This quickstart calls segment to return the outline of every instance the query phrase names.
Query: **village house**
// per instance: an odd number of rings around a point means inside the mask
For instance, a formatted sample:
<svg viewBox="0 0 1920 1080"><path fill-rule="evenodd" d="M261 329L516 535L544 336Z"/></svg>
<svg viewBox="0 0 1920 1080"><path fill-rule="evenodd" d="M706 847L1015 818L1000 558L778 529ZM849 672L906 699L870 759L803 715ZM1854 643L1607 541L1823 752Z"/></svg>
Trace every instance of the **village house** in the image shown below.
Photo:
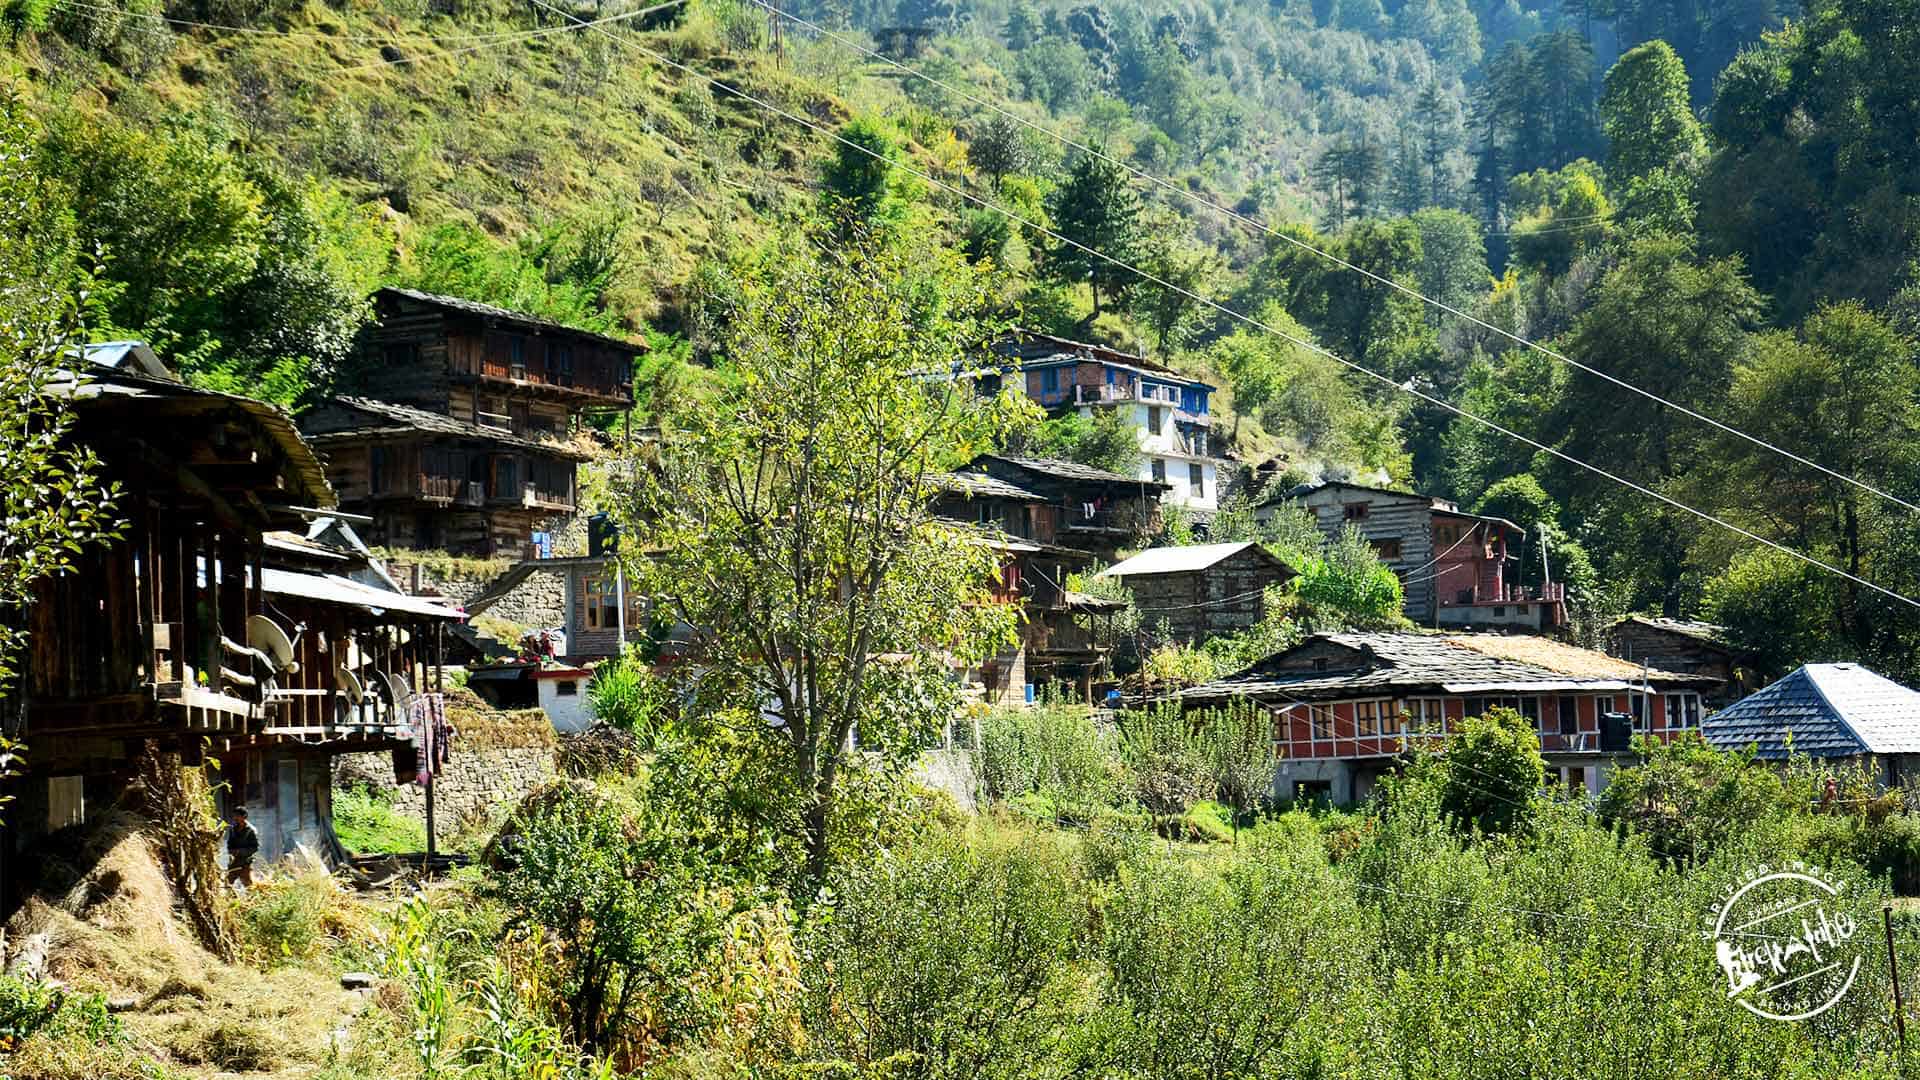
<svg viewBox="0 0 1920 1080"><path fill-rule="evenodd" d="M1105 570L1102 575L1118 579L1131 591L1145 631L1159 641L1197 644L1217 635L1239 632L1259 623L1265 612L1265 588L1291 580L1298 573L1256 542L1149 548Z"/></svg>
<svg viewBox="0 0 1920 1080"><path fill-rule="evenodd" d="M1125 605L1067 589L1067 575L1086 571L1096 559L1093 552L1056 543L1062 518L1070 516L1058 498L982 472L967 471L935 477L938 492L930 509L935 516L979 531L980 542L998 553L998 573L992 589L995 601L1020 605L1022 617L1017 645L982 664L965 679L980 686L988 700L1032 701L1041 686L1067 683L1083 698L1090 696L1094 684L1108 676L1110 657L1092 632L1088 621L1114 617Z"/></svg>
<svg viewBox="0 0 1920 1080"><path fill-rule="evenodd" d="M1278 797L1322 798L1341 804L1365 799L1411 744L1426 738L1435 746L1464 719L1500 705L1513 709L1536 726L1554 782L1579 791L1600 792L1614 766L1628 754L1633 733L1664 739L1701 728L1702 697L1717 685L1709 676L1656 670L1545 638L1499 634L1319 633L1234 675L1181 691L1176 698L1188 710L1248 703L1271 715L1279 762L1275 786Z"/></svg>
<svg viewBox="0 0 1920 1080"><path fill-rule="evenodd" d="M978 380L982 392L996 393L1010 376L1034 402L1055 416L1074 411L1089 418L1098 410L1120 410L1138 436L1141 454L1137 478L1166 486L1165 503L1193 511L1203 523L1220 504L1221 462L1211 428L1210 397L1215 388L1137 354L1020 330L996 348L1010 362L1003 370Z"/></svg>
<svg viewBox="0 0 1920 1080"><path fill-rule="evenodd" d="M1882 784L1893 788L1920 774L1920 694L1855 663L1809 664L1705 719L1701 733L1709 744L1726 751L1754 750L1757 759L1780 762L1793 755L1870 767Z"/></svg>
<svg viewBox="0 0 1920 1080"><path fill-rule="evenodd" d="M1454 502L1436 497L1340 481L1302 485L1263 501L1255 510L1256 520L1267 521L1282 506L1299 506L1312 513L1321 532L1331 540L1351 525L1402 582L1404 612L1409 619L1422 626L1543 633L1560 629L1566 624L1564 584L1550 581L1537 587L1518 584L1519 545L1525 530L1504 519L1462 512ZM1552 556L1543 549L1525 556L1548 562Z"/></svg>
<svg viewBox="0 0 1920 1080"><path fill-rule="evenodd" d="M1724 706L1760 689L1760 678L1749 653L1726 643L1725 628L1702 622L1631 614L1612 623L1606 630L1606 651L1613 656L1633 662L1645 662L1661 669L1705 674L1721 680L1721 688L1705 700L1710 709Z"/></svg>
<svg viewBox="0 0 1920 1080"><path fill-rule="evenodd" d="M126 522L119 539L77 554L75 571L39 582L28 610L29 641L16 701L4 704L12 736L32 745L5 823L12 836L0 848L10 889L20 880L13 864L36 837L88 822L116 804L149 746L192 764L216 757L230 786L222 810L242 801L259 814L263 857L272 858L302 843L326 854L330 815L325 758L346 751L411 751L413 709L420 689L438 686L440 627L461 617L457 611L385 589L345 533L319 462L284 411L266 402L186 386L141 345L86 349L82 375L52 385L76 410L72 438L92 449L123 489L115 510Z"/></svg>
<svg viewBox="0 0 1920 1080"><path fill-rule="evenodd" d="M538 556L539 536L576 508L575 466L592 455L581 443L581 418L592 412L624 411L632 406L632 363L645 346L476 302L396 288L383 288L374 295L375 319L359 341L348 394L329 399L302 418L304 432L326 453L329 477L346 508L372 517L368 539L375 544L488 556Z"/></svg>
<svg viewBox="0 0 1920 1080"><path fill-rule="evenodd" d="M1069 461L982 454L953 475L958 478L985 477L999 483L990 489L981 483L975 492L948 491L934 504L934 513L951 518L957 515L1017 537L1083 550L1104 562L1114 561L1120 548L1160 529L1159 506L1170 487L1166 484L1128 476Z"/></svg>

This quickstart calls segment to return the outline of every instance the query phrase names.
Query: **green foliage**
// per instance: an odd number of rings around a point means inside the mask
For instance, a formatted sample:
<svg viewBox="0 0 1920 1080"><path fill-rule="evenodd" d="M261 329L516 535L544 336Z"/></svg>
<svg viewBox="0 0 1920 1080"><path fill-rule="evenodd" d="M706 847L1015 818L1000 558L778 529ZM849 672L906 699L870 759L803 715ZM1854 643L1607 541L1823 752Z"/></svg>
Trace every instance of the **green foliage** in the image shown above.
<svg viewBox="0 0 1920 1080"><path fill-rule="evenodd" d="M488 884L488 893L547 934L562 953L557 991L569 1036L583 1046L603 1051L640 1033L631 1028L645 1012L650 1031L692 1035L699 1025L712 1022L711 1002L694 976L711 964L722 942L729 912L724 902L710 893L718 870L701 847L682 834L670 808L647 798L626 805L600 794L561 788L541 805L516 818L498 846L503 866Z"/></svg>
<svg viewBox="0 0 1920 1080"><path fill-rule="evenodd" d="M672 693L667 681L655 675L650 666L634 650L602 663L587 686L588 707L595 719L638 737L643 745L649 744L660 729L671 721Z"/></svg>
<svg viewBox="0 0 1920 1080"><path fill-rule="evenodd" d="M108 1010L106 1000L97 994L77 993L49 983L30 982L11 975L0 976L0 1051L12 1052L24 1041L36 1035L54 1038L74 1038L91 1046L125 1041L126 1034L119 1019Z"/></svg>
<svg viewBox="0 0 1920 1080"><path fill-rule="evenodd" d="M1300 575L1296 582L1295 594L1306 610L1302 613L1316 626L1367 629L1395 627L1406 622L1400 613L1404 595L1400 581L1352 526L1346 527L1339 538L1319 552L1302 557L1296 565Z"/></svg>
<svg viewBox="0 0 1920 1080"><path fill-rule="evenodd" d="M342 846L356 854L405 853L425 851L425 822L396 812L391 798L378 791L361 786L337 787L332 794L334 828Z"/></svg>
<svg viewBox="0 0 1920 1080"><path fill-rule="evenodd" d="M1047 274L1061 283L1088 282L1092 289L1093 317L1100 317L1102 294L1115 303L1123 301L1138 279L1119 265L1136 261L1141 243L1141 204L1124 171L1106 157L1084 154L1077 159L1047 205L1055 230L1072 243L1057 241L1048 253Z"/></svg>
<svg viewBox="0 0 1920 1080"><path fill-rule="evenodd" d="M1067 460L1126 475L1135 474L1142 459L1139 431L1124 408L1100 408L1091 410L1090 416L1073 411L1043 422L1020 447L1035 456Z"/></svg>
<svg viewBox="0 0 1920 1080"><path fill-rule="evenodd" d="M1084 822L1117 802L1126 779L1117 759L1116 733L1097 722L1085 706L1045 704L1034 708L1005 707L992 710L980 720L979 769L986 795L1001 802L1029 794L1040 795L1062 820Z"/></svg>
<svg viewBox="0 0 1920 1080"><path fill-rule="evenodd" d="M830 198L856 220L871 223L887 217L894 204L897 164L902 152L892 126L882 121L862 117L849 122L838 134L845 142L838 143L836 153L823 178L824 187Z"/></svg>
<svg viewBox="0 0 1920 1080"><path fill-rule="evenodd" d="M114 515L119 487L102 474L98 457L65 441L75 422L66 397L54 384L76 363L66 352L80 344L77 298L88 277L77 263L75 219L67 210L67 192L48 175L29 168L0 169L0 395L9 404L0 417L0 531L0 698L15 681L17 657L26 645L26 609L41 581L73 570L78 554L118 536L120 525ZM16 165L29 159L35 137L23 104L10 90L0 97L0 159ZM14 745L8 744L2 772L12 769Z"/></svg>
<svg viewBox="0 0 1920 1080"><path fill-rule="evenodd" d="M1442 811L1461 829L1488 836L1530 831L1533 826L1533 805L1546 773L1537 731L1524 717L1509 708L1491 708L1484 717L1467 717L1447 742L1443 762L1444 776L1439 790Z"/></svg>
<svg viewBox="0 0 1920 1080"><path fill-rule="evenodd" d="M1716 752L1696 736L1665 743L1649 742L1639 747L1644 763L1615 772L1598 805L1602 822L1644 838L1656 856L1685 863L1706 859L1731 842L1734 837L1779 814L1786 806L1786 794L1777 772L1746 754Z"/></svg>
<svg viewBox="0 0 1920 1080"><path fill-rule="evenodd" d="M608 249L617 250L618 223L559 221L518 248L503 246L472 225L452 221L427 230L416 239L399 269L397 284L426 291L465 297L605 334L619 331L617 320L598 305L618 260Z"/></svg>
<svg viewBox="0 0 1920 1080"><path fill-rule="evenodd" d="M1655 40L1626 51L1606 75L1599 108L1609 144L1608 171L1616 184L1624 185L1660 170L1692 172L1706 156L1706 141L1690 105L1688 76L1682 61L1666 42Z"/></svg>
<svg viewBox="0 0 1920 1080"><path fill-rule="evenodd" d="M638 504L620 508L657 556L635 561L628 571L665 614L695 628L702 706L748 707L780 722L749 724L783 774L814 882L825 881L844 788L903 773L958 706L946 656L974 663L1010 640L1014 611L986 601L995 555L927 514L935 472L972 458L999 437L1003 412L959 387L912 377L915 372L947 370L985 346L994 331L979 320L988 282L960 259L897 246L818 253L796 246L745 270L726 352L737 382L713 410L687 414L662 445ZM846 755L857 726L862 755Z"/></svg>
<svg viewBox="0 0 1920 1080"><path fill-rule="evenodd" d="M808 1058L891 1075L898 1069L929 1078L1015 1078L1035 1076L1049 1066L1061 1025L1071 1019L1078 978L1074 967L1083 912L1072 867L1049 838L1013 832L970 836L936 828L887 858L843 868L832 880L833 907L804 936Z"/></svg>

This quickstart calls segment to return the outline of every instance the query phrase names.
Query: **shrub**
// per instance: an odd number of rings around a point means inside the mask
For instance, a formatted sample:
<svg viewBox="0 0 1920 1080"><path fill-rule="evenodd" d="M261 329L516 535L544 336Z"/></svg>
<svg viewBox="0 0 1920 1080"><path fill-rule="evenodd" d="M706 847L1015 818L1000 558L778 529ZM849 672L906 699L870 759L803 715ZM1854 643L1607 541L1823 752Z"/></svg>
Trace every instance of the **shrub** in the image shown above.
<svg viewBox="0 0 1920 1080"><path fill-rule="evenodd" d="M1023 1078L1040 1073L1059 1024L1071 1018L1072 962L1078 951L1078 885L1069 864L1047 839L1019 831L974 837L948 831L928 833L889 858L847 867L831 882L836 905L813 920L803 938L805 1014L814 1059L860 1067L912 1061L908 1075L931 1077Z"/></svg>
<svg viewBox="0 0 1920 1080"><path fill-rule="evenodd" d="M1099 808L1113 805L1120 795L1122 783L1112 731L1101 726L1086 707L1058 704L1029 709L997 708L982 719L980 730L982 779L991 798L1010 801L1034 794L1061 817L1084 822Z"/></svg>
<svg viewBox="0 0 1920 1080"><path fill-rule="evenodd" d="M1520 714L1510 709L1493 708L1483 717L1468 717L1447 743L1441 797L1443 812L1460 827L1489 835L1528 830L1532 821L1532 805L1544 780L1545 768L1536 731Z"/></svg>
<svg viewBox="0 0 1920 1080"><path fill-rule="evenodd" d="M267 967L310 960L322 954L328 947L356 937L365 931L355 906L332 875L318 868L261 879L234 905L243 953Z"/></svg>
<svg viewBox="0 0 1920 1080"><path fill-rule="evenodd" d="M643 745L650 744L660 727L668 721L672 697L667 683L654 675L648 666L630 650L618 659L601 663L587 689L589 709L597 720L633 735Z"/></svg>
<svg viewBox="0 0 1920 1080"><path fill-rule="evenodd" d="M338 789L333 792L334 829L343 847L353 853L406 853L423 851L425 847L425 822L398 813L388 793L358 785Z"/></svg>
<svg viewBox="0 0 1920 1080"><path fill-rule="evenodd" d="M1666 744L1644 739L1636 746L1644 764L1616 771L1599 801L1601 820L1619 830L1643 834L1656 854L1685 863L1705 858L1756 823L1784 812L1788 800L1779 773L1745 753L1722 753L1695 736L1686 736Z"/></svg>

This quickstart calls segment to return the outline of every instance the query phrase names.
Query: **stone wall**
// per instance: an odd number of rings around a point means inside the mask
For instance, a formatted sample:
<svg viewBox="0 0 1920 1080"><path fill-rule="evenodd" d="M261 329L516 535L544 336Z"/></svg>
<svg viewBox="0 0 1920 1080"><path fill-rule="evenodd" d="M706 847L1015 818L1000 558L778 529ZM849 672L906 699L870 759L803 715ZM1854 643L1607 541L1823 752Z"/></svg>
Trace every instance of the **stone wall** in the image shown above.
<svg viewBox="0 0 1920 1080"><path fill-rule="evenodd" d="M527 794L546 783L555 774L553 749L545 747L503 747L463 750L456 741L451 758L435 783L436 830L444 837L465 824L485 820L499 807L517 805ZM394 794L395 810L402 815L424 819L425 789L414 783L395 787L390 754L382 753L342 754L335 759L333 783L335 787L359 785Z"/></svg>
<svg viewBox="0 0 1920 1080"><path fill-rule="evenodd" d="M567 586L565 569L536 568L508 592L485 608L485 615L531 628L544 629L565 626Z"/></svg>

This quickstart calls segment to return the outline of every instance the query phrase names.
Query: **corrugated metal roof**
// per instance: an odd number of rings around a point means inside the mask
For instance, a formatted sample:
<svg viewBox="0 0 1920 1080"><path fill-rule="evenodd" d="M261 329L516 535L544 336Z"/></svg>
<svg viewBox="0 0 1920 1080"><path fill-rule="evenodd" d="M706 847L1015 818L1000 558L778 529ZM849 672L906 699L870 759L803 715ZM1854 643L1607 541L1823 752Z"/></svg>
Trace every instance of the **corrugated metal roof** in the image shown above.
<svg viewBox="0 0 1920 1080"><path fill-rule="evenodd" d="M1149 548L1108 568L1099 576L1127 577L1198 571L1207 569L1250 548L1259 547L1254 541L1243 542Z"/></svg>
<svg viewBox="0 0 1920 1080"><path fill-rule="evenodd" d="M550 319L463 298L399 287L390 286L379 289L377 293L387 293L485 318L512 322L544 330L560 332L596 340L619 347L632 349L636 352L645 352L649 349L645 343L570 326Z"/></svg>
<svg viewBox="0 0 1920 1080"><path fill-rule="evenodd" d="M1708 742L1723 749L1742 749L1752 744L1761 758L1786 757L1790 738L1791 750L1817 756L1920 753L1920 693L1854 663L1809 664L1704 720L1701 731Z"/></svg>
<svg viewBox="0 0 1920 1080"><path fill-rule="evenodd" d="M423 432L517 447L577 461L591 460L591 455L565 443L528 438L447 415L400 404L353 396L338 396L327 402L383 421L350 428L314 432L307 437L317 443L351 440L396 432Z"/></svg>
<svg viewBox="0 0 1920 1080"><path fill-rule="evenodd" d="M1241 673L1185 690L1178 697L1200 702L1241 697L1312 700L1337 700L1373 694L1392 695L1419 692L1480 693L1613 692L1642 685L1643 669L1591 651L1548 642L1554 648L1542 649L1524 644L1542 639L1486 634L1427 634L1404 632L1314 634L1294 648L1269 657ZM1332 643L1354 650L1354 660L1346 670L1286 670L1282 665L1294 651L1318 643ZM1644 678L1655 690L1711 684L1710 678L1644 668Z"/></svg>
<svg viewBox="0 0 1920 1080"><path fill-rule="evenodd" d="M337 575L316 575L265 567L262 571L262 589L267 593L359 607L375 613L398 612L435 618L461 620L465 615L455 608L421 597L378 589Z"/></svg>

